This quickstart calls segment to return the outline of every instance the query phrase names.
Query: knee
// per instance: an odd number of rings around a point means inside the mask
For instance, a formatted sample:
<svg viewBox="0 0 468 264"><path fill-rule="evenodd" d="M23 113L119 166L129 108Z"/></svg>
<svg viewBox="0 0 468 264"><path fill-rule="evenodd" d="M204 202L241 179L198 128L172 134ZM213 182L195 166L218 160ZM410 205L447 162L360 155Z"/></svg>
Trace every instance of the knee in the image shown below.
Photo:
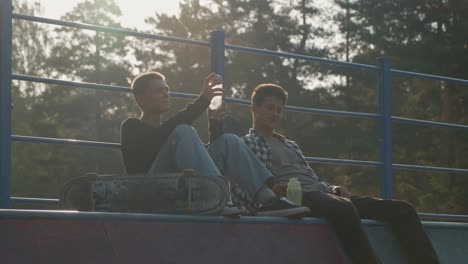
<svg viewBox="0 0 468 264"><path fill-rule="evenodd" d="M195 130L192 126L185 124L179 124L181 125L177 125L175 129L171 132L177 135L181 135L185 136L190 135L196 135L196 131Z"/></svg>
<svg viewBox="0 0 468 264"><path fill-rule="evenodd" d="M398 200L391 200L391 202L394 208L398 211L402 213L411 214L417 214L416 211L416 210L413 206L413 205L406 201Z"/></svg>

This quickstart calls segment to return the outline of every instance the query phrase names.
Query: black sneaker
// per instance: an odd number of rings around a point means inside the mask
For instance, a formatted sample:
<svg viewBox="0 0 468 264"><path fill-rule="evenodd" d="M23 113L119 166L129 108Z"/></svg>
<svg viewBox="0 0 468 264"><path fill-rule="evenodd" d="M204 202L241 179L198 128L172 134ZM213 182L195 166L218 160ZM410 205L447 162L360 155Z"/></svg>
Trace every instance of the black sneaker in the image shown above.
<svg viewBox="0 0 468 264"><path fill-rule="evenodd" d="M279 216L298 217L302 217L309 213L310 211L308 207L294 205L293 203L284 197L280 199L275 199L271 202L263 205L257 209L256 216Z"/></svg>

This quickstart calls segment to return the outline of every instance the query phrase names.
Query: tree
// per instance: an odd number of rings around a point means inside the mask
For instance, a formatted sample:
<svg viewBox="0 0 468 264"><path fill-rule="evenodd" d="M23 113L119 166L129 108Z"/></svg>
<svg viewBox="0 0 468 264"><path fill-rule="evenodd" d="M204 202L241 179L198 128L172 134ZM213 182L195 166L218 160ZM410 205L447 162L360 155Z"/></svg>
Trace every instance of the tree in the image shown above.
<svg viewBox="0 0 468 264"><path fill-rule="evenodd" d="M130 78L130 64L124 59L128 54L127 42L124 36L66 28L58 28L53 32L47 31L45 25L19 21L15 26L14 46L15 72L29 75L124 86L128 86ZM14 117L15 133L34 136L115 142L119 140L120 123L129 115L137 111L129 94L123 94L51 85L34 85L21 82L21 86L16 91ZM13 154L14 171L13 186L15 195L47 197L56 197L66 179L81 175L89 171L96 171L102 173L117 173L123 170L119 150L99 149L56 145L15 143ZM65 20L107 26L121 27L115 20L121 14L118 6L111 0L82 1L61 19ZM39 4L29 5L18 1L19 13L36 14L41 10Z"/></svg>
<svg viewBox="0 0 468 264"><path fill-rule="evenodd" d="M53 77L95 83L124 86L128 86L131 74L130 63L124 59L129 53L126 36L93 31L88 31L72 28L62 27L55 30L55 39L48 62ZM100 141L118 141L120 124L125 119L129 113L134 113L137 109L132 103L130 95L96 90L76 89L69 90L62 87L54 87L44 92L43 96L49 100L48 106L41 109L52 115L56 114L55 122L57 126L56 135L60 137ZM103 26L121 28L120 24L116 20L121 14L120 9L113 0L93 0L80 2L69 12L62 16L62 20ZM96 152L92 155L82 154L78 159L83 162L73 171L80 172L85 168L99 172L116 172L122 169L119 154L117 150L110 158L101 152ZM49 107L52 101L53 107Z"/></svg>
<svg viewBox="0 0 468 264"><path fill-rule="evenodd" d="M40 196L44 197L41 192L49 193L53 192L53 187L50 183L54 180L49 178L47 166L41 166L47 163L50 154L37 146L37 144L17 142L13 142L12 147L12 196ZM33 23L21 20L13 20L12 71L15 74L38 76L45 74L45 60L47 56L47 49L50 44L48 32L42 24ZM12 84L12 98L14 107L12 111L12 133L16 135L20 135L35 136L38 129L38 121L34 109L41 99L37 98L44 86L27 82L14 81ZM42 6L38 3L29 3L25 1L15 0L13 4L16 13L31 15L39 15L42 11Z"/></svg>
<svg viewBox="0 0 468 264"><path fill-rule="evenodd" d="M441 0L427 1L400 1L336 0L335 2L344 10L348 10L348 17L344 11L337 19L343 32L349 33L350 47L355 54L353 61L374 64L374 58L383 55L390 57L394 68L464 78L468 77L461 63L467 59L466 46L467 40L463 31L468 24L466 17L468 5L460 1ZM461 124L465 121L462 114L466 109L467 91L459 86L449 83L419 80L414 78L393 78L395 115ZM461 158L466 155L466 133L454 130L435 128L428 129L405 125L394 125L395 139L394 162L435 166L466 167L467 163ZM457 197L462 197L463 192L458 186L465 181L459 177L447 175L421 174L427 177L409 177L415 172L397 171L397 192L400 197L409 198L422 210L439 212L466 213L468 209ZM352 85L357 86L371 87L372 83L360 79L362 75L352 77ZM434 201L439 201L443 197L446 202L439 207L434 206ZM353 96L343 91L346 99Z"/></svg>

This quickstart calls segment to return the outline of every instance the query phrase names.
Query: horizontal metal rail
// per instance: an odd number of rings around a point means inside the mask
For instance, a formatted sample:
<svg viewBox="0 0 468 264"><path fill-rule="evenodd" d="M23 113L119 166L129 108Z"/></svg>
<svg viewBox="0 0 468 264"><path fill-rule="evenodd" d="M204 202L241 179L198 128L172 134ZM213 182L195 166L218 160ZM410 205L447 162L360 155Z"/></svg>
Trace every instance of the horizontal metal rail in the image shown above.
<svg viewBox="0 0 468 264"><path fill-rule="evenodd" d="M11 201L14 203L28 204L32 204L51 205L58 205L60 201L59 199L54 199L40 198L36 198L18 197L11 197Z"/></svg>
<svg viewBox="0 0 468 264"><path fill-rule="evenodd" d="M345 159L337 159L327 158L309 157L305 157L306 161L312 162L325 163L338 164L351 165L370 166L380 166L382 162L370 161L353 160Z"/></svg>
<svg viewBox="0 0 468 264"><path fill-rule="evenodd" d="M39 83L58 85L61 85L69 87L82 88L94 89L110 91L119 92L131 93L131 89L127 87L110 85L99 84L93 83L73 81L60 80L47 78L30 76L24 75L13 74L12 77L13 80L25 81Z"/></svg>
<svg viewBox="0 0 468 264"><path fill-rule="evenodd" d="M418 215L423 219L432 219L451 220L461 220L465 222L468 221L468 215L464 215L446 214L442 214L424 213L419 213Z"/></svg>
<svg viewBox="0 0 468 264"><path fill-rule="evenodd" d="M132 30L120 28L114 28L94 25L74 22L70 22L47 18L40 17L21 14L13 13L12 16L15 19L42 23L75 28L90 30L101 32L105 32L110 33L144 38L151 39L175 42L194 45L201 46L210 47L212 43L204 41L199 41L181 38L145 33L140 32Z"/></svg>
<svg viewBox="0 0 468 264"><path fill-rule="evenodd" d="M306 161L312 162L323 163L339 164L348 165L373 166L381 166L382 164L381 162L371 161L354 160L342 159L325 158L311 157L305 157ZM454 173L468 174L468 169L457 168L437 167L432 166L412 165L394 163L392 165L394 169L420 170L431 171Z"/></svg>
<svg viewBox="0 0 468 264"><path fill-rule="evenodd" d="M455 173L468 174L468 169L456 168L439 167L431 166L412 165L404 164L394 163L393 166L394 169L398 169L415 170L420 170L433 171L442 172Z"/></svg>
<svg viewBox="0 0 468 264"><path fill-rule="evenodd" d="M12 135L12 140L16 141L25 142L48 143L71 145L76 145L90 147L120 148L120 143L105 142L89 141L70 139L49 138L41 137L35 137L16 135ZM307 161L313 162L328 163L348 165L375 166L380 166L381 162L343 159L322 158L316 157L305 157ZM393 168L398 169L425 170L430 171L434 171L454 173L468 173L468 169L454 168L437 167L429 166L411 165L401 164L393 164Z"/></svg>
<svg viewBox="0 0 468 264"><path fill-rule="evenodd" d="M415 119L399 117L392 117L392 120L396 123L400 123L411 124L429 126L433 126L451 128L455 128L468 129L468 125L464 125L458 124L439 122L431 121Z"/></svg>
<svg viewBox="0 0 468 264"><path fill-rule="evenodd" d="M287 106L286 105L285 110L297 112L301 112L318 114L322 115L335 116L348 117L361 118L376 119L380 118L380 115L378 114L373 113L355 112L342 111L330 110L312 108L308 108L292 106Z"/></svg>
<svg viewBox="0 0 468 264"><path fill-rule="evenodd" d="M226 44L224 48L231 50L265 55L278 57L289 58L301 59L307 61L314 61L324 63L350 67L355 68L377 71L377 67L372 65L354 63L342 61L327 59L311 56L284 52L274 51L263 49L253 48Z"/></svg>
<svg viewBox="0 0 468 264"><path fill-rule="evenodd" d="M12 140L22 142L47 143L58 144L74 145L90 147L101 147L116 148L120 148L120 144L118 143L105 142L89 141L70 139L52 138L40 137L36 137L16 135L12 135L11 138Z"/></svg>
<svg viewBox="0 0 468 264"><path fill-rule="evenodd" d="M117 34L160 40L210 47L212 43L205 41L201 41L153 34L145 33L127 29L107 27L75 22L70 22L47 18L27 15L14 13L11 17L22 20L62 26L70 27ZM315 61L324 63L363 69L370 70L377 70L376 66L371 65L354 63L328 59L325 59L317 57L269 50L232 45L227 44L224 48L237 51L256 53L259 54L274 56L289 58L295 58L310 61ZM464 84L468 84L468 80L413 72L391 69L390 72L398 75L416 77L444 81L455 82Z"/></svg>
<svg viewBox="0 0 468 264"><path fill-rule="evenodd" d="M61 85L69 87L79 88L83 88L101 90L116 92L130 93L132 92L129 87L110 85L92 83L84 82L73 81L59 80L47 78L30 76L24 75L19 75L15 74L11 76L13 80L26 81L38 83L50 84L57 85ZM189 94L185 93L173 92L169 92L173 96L183 98L197 98L198 95Z"/></svg>
<svg viewBox="0 0 468 264"><path fill-rule="evenodd" d="M286 111L297 112L310 113L323 115L334 116L348 117L361 118L368 118L375 119L380 118L378 114L371 113L357 112L349 112L332 110L328 110L302 107L292 106L287 105L285 108ZM244 105L251 105L251 101L249 100L234 98L227 98L223 99L227 102Z"/></svg>
<svg viewBox="0 0 468 264"><path fill-rule="evenodd" d="M47 78L15 74L11 76L14 80L34 82L47 84L62 85L66 86L92 89L96 89L116 92L120 92L131 93L130 88L121 86L116 86L83 82L71 81L59 80ZM378 114L358 112L350 112L318 109L301 107L291 106L286 106L285 109L287 111L302 112L310 113L333 116L351 117L360 118L370 118L375 119L380 118ZM176 92L170 92L171 96L182 98L194 99L198 97L198 95ZM240 99L236 98L225 98L224 100L227 102L245 105L249 105L251 104L249 100Z"/></svg>
<svg viewBox="0 0 468 264"><path fill-rule="evenodd" d="M454 82L464 84L468 84L468 80L456 78L442 76L426 74L414 72L405 71L392 69L393 70L390 70L391 73L403 76L415 77L420 78L436 80L441 81Z"/></svg>

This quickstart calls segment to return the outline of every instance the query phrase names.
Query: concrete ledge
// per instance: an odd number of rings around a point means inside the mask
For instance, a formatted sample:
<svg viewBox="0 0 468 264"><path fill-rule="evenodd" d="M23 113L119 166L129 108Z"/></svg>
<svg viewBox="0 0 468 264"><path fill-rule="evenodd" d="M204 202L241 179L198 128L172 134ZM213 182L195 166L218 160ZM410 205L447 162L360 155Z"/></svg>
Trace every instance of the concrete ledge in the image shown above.
<svg viewBox="0 0 468 264"><path fill-rule="evenodd" d="M198 216L81 212L66 211L13 210L0 210L0 262L5 263L152 263L269 263L349 263L343 254L333 232L324 220L315 218L293 219L274 217L245 217L235 218ZM443 263L465 263L468 256L468 223L424 222L425 227ZM362 220L363 224L371 242L383 263L406 263L399 249L398 243L385 225L376 221Z"/></svg>

